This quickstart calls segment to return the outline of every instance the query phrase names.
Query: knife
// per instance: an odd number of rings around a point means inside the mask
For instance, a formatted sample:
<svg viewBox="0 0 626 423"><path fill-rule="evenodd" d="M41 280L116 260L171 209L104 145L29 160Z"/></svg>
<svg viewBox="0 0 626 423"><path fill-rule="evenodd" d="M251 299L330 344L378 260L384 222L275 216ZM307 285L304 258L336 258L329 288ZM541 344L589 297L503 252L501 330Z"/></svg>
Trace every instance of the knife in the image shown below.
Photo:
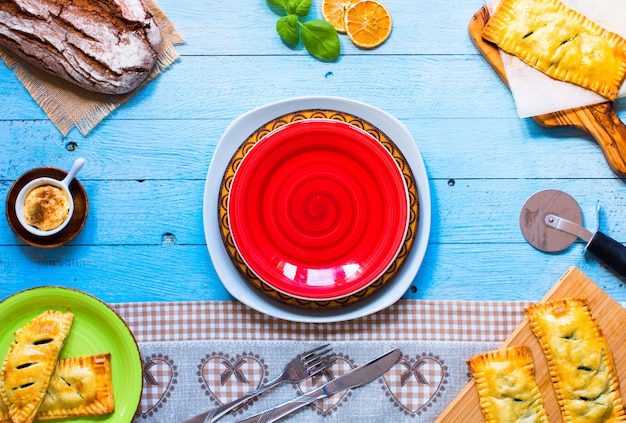
<svg viewBox="0 0 626 423"><path fill-rule="evenodd" d="M401 355L401 351L397 348L362 365L335 379L328 382L322 386L306 393L299 397L240 421L237 423L268 423L273 422L319 399L325 398L339 392L365 384L372 381L386 372L397 362Z"/></svg>

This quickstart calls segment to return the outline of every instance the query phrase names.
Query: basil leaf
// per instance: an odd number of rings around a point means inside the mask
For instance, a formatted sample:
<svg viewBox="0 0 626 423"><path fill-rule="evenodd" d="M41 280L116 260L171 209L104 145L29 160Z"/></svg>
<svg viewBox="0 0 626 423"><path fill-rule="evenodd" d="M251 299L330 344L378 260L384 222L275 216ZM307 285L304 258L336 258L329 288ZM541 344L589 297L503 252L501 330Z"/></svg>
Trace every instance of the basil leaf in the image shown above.
<svg viewBox="0 0 626 423"><path fill-rule="evenodd" d="M298 44L300 39L299 33L298 22L298 18L294 15L288 15L279 19L276 24L276 29L282 40L287 43L294 46Z"/></svg>
<svg viewBox="0 0 626 423"><path fill-rule="evenodd" d="M337 59L340 53L340 41L336 30L329 22L321 20L312 20L301 24L303 45L311 55L320 59L331 61Z"/></svg>
<svg viewBox="0 0 626 423"><path fill-rule="evenodd" d="M312 2L312 0L288 0L287 10L289 14L294 14L299 17L306 17L309 13Z"/></svg>
<svg viewBox="0 0 626 423"><path fill-rule="evenodd" d="M267 0L268 3L272 5L284 7L282 8L287 9L287 6L285 0Z"/></svg>

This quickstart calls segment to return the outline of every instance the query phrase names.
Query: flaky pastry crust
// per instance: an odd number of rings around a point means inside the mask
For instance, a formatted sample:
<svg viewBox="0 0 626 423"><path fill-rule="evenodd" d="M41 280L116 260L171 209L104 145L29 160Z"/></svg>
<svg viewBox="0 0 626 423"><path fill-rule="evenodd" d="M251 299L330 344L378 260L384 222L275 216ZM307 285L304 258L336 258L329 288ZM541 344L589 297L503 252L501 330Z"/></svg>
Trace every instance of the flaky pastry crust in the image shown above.
<svg viewBox="0 0 626 423"><path fill-rule="evenodd" d="M59 354L64 344L71 327L74 316L70 311L62 312L54 310L47 310L29 322L14 333L14 341L10 344L8 353L4 361L1 374L0 394L4 403L8 405L9 415L14 423L29 423L33 421L42 401L58 359Z"/></svg>
<svg viewBox="0 0 626 423"><path fill-rule="evenodd" d="M531 305L525 310L530 320L530 327L541 345L547 360L550 376L565 423L592 422L613 423L626 421L624 406L620 392L618 379L611 351L599 326L592 314L585 298L567 298Z"/></svg>
<svg viewBox="0 0 626 423"><path fill-rule="evenodd" d="M37 420L45 420L79 416L90 416L110 413L114 411L114 401L110 357L110 353L81 357L75 357L62 360L58 363L43 401L37 414Z"/></svg>
<svg viewBox="0 0 626 423"><path fill-rule="evenodd" d="M518 346L489 352L471 357L467 362L469 368L476 382L480 400L480 407L486 423L513 423L517 422L534 423L548 423L543 401L534 376L534 363L529 346Z"/></svg>
<svg viewBox="0 0 626 423"><path fill-rule="evenodd" d="M68 417L89 416L112 413L115 409L114 402L110 353L89 356L68 358L59 360L53 374L45 396L35 418L37 420L59 419ZM9 415L7 406L0 399L0 423L12 423Z"/></svg>

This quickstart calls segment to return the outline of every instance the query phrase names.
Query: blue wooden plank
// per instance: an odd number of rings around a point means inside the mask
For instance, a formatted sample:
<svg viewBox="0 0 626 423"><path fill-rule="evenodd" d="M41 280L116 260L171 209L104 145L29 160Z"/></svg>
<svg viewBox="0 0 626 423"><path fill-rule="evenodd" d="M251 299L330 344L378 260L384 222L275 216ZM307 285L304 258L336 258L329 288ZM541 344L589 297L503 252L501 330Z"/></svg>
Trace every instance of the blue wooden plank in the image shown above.
<svg viewBox="0 0 626 423"><path fill-rule="evenodd" d="M20 248L0 246L0 267L5 283L0 285L0 298L4 298L19 290L42 285L61 285L83 290L108 302L228 300L229 295L213 269L206 247L202 246L168 245L138 246L128 245L110 246L68 246L49 251L25 247ZM483 301L490 300L539 300L571 265L577 265L593 280L618 301L626 301L626 293L622 282L592 259L582 255L578 248L561 255L550 255L538 252L528 245L490 244L436 244L430 246L421 269L404 298L414 299Z"/></svg>
<svg viewBox="0 0 626 423"><path fill-rule="evenodd" d="M282 43L275 30L275 23L280 16L274 13L265 1L254 4L235 2L205 2L198 0L182 2L160 1L159 5L186 39L186 44L180 49L182 54L193 55L307 55L300 45L292 50ZM393 21L393 29L391 37L379 48L369 51L358 49L351 43L346 35L339 35L342 46L342 54L347 55L432 54L469 54L476 53L467 34L467 27L472 16L485 2L480 0L459 1L455 0L447 0L436 2L418 2L410 0L385 0L384 4L391 13ZM322 19L321 8L322 0L314 0L309 14L306 19Z"/></svg>
<svg viewBox="0 0 626 423"><path fill-rule="evenodd" d="M108 302L144 301L148 300L161 301L212 299L229 300L229 296L213 270L205 246L182 246L165 243L165 245L137 246L132 245L63 247L52 250L45 250L29 247L0 247L0 267L5 282L0 287L0 298L4 298L19 290L42 285L57 285L75 288L88 292Z"/></svg>
<svg viewBox="0 0 626 423"><path fill-rule="evenodd" d="M399 118L420 117L512 118L518 117L511 96L481 57L475 56L418 55L396 56L368 56L359 55L346 57L337 63L322 63L306 57L218 56L186 56L145 87L108 118L113 120L166 119L214 119L233 118L253 108L291 97L310 95L333 95L365 102L384 109ZM42 119L45 115L25 92L15 99L0 97L1 119ZM0 70L0 90L20 91L19 82L6 68Z"/></svg>
<svg viewBox="0 0 626 423"><path fill-rule="evenodd" d="M618 240L626 240L626 229L621 223L624 214L623 183L617 179L452 179L430 179L432 203L432 216L431 243L450 244L525 244L519 229L519 215L525 200L537 191L545 189L559 189L569 193L579 202L585 219L585 225L595 231L596 214L595 209L598 200L601 205L602 230ZM173 234L179 244L203 245L205 241L202 216L205 179L169 179L129 180L107 179L97 180L85 179L79 174L90 200L90 210L85 228L72 243L78 245L158 245L164 234ZM20 245L4 218L0 223L0 245ZM0 197L5 198L11 182L0 182Z"/></svg>
<svg viewBox="0 0 626 423"><path fill-rule="evenodd" d="M68 137L63 137L49 121L0 121L0 143L11 155L0 155L0 179L12 180L33 167L47 165L65 168L78 156L86 157L87 163L80 176L91 179L201 179L205 177L215 148L227 126L231 123L230 119L168 120L143 120L139 121L105 120L86 138L76 131L72 131ZM402 120L412 135L423 156L429 177L450 179L483 178L497 179L536 178L574 179L579 178L615 178L598 146L590 137L576 129L542 128L530 119L442 118L408 118Z"/></svg>
<svg viewBox="0 0 626 423"><path fill-rule="evenodd" d="M528 245L512 244L454 244L430 245L422 267L405 298L418 299L465 299L473 301L504 300L537 301L542 298L570 266L577 266L597 284L616 300L622 302L626 300L626 295L624 281L587 254L583 254L582 245L575 245L566 252L558 254L548 254L540 252Z"/></svg>

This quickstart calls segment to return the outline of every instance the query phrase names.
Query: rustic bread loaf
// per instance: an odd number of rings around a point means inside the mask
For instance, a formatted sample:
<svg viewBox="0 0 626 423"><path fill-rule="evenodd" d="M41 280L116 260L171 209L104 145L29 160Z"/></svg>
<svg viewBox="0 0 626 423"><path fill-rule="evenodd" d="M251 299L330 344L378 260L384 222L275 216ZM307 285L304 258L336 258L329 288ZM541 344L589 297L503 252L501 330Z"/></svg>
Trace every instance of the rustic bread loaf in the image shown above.
<svg viewBox="0 0 626 423"><path fill-rule="evenodd" d="M144 81L155 64L161 41L161 35L151 13L141 0L0 0L0 44L19 57L36 66L88 90L108 94L122 94L133 90Z"/></svg>

